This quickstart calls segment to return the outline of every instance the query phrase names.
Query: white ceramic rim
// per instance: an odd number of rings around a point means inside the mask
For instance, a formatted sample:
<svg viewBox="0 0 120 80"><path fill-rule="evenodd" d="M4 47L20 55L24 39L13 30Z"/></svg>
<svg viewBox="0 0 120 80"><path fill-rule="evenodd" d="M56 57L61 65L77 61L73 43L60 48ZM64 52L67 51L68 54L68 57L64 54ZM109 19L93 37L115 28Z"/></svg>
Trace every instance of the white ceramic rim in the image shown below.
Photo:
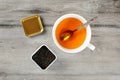
<svg viewBox="0 0 120 80"><path fill-rule="evenodd" d="M53 28L52 33L53 40L57 47L63 51L69 53L76 53L80 52L86 48L90 42L91 38L91 29L89 24L86 29L87 30L86 33L87 33L86 38L84 42L80 47L73 49L68 49L61 46L56 39L55 31L56 31L57 26L63 19L68 18L70 17L75 18L83 22L84 23L88 21L84 19L86 18L84 18L81 16L77 14L66 14L64 15L57 19L57 20L54 24Z"/></svg>
<svg viewBox="0 0 120 80"><path fill-rule="evenodd" d="M57 56L56 55L47 45L43 44L35 50L31 56L31 59L33 62L34 63L38 66L37 67L41 68L41 70L46 70L57 60ZM49 65L46 69L42 69L32 58L32 57L42 46L46 46L52 53L54 56L55 54L55 58Z"/></svg>

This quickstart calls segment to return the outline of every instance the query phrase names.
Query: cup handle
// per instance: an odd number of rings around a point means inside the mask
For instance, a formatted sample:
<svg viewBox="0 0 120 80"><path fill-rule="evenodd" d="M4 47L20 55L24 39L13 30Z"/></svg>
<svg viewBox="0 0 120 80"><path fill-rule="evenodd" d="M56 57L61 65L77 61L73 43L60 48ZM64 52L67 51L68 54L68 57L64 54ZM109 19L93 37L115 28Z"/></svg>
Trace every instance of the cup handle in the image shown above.
<svg viewBox="0 0 120 80"><path fill-rule="evenodd" d="M95 50L95 46L93 44L89 43L87 47L93 51Z"/></svg>

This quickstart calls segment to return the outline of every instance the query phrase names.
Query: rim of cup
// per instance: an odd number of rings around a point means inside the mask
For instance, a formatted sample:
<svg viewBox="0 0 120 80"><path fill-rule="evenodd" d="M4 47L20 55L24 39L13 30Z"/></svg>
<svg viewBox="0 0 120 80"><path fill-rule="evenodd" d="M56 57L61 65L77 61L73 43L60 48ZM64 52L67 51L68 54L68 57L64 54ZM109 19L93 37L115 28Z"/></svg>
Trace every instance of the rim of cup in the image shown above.
<svg viewBox="0 0 120 80"><path fill-rule="evenodd" d="M79 20L83 23L87 22L87 20L81 16L77 14L66 14L57 19L53 26L52 33L53 40L57 47L63 51L69 53L76 53L80 52L86 48L90 42L91 38L91 29L89 24L86 28L87 31L86 32L86 38L82 45L77 48L73 49L68 49L60 45L56 38L56 29L59 23L66 18L73 17L71 18L75 18Z"/></svg>

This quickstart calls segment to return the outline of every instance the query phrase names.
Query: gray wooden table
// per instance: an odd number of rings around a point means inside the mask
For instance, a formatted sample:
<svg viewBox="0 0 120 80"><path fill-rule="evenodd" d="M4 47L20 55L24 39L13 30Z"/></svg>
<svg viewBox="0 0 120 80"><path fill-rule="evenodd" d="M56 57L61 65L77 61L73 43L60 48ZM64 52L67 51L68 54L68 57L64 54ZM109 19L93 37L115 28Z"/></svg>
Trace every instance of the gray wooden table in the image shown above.
<svg viewBox="0 0 120 80"><path fill-rule="evenodd" d="M120 0L0 0L0 80L120 80ZM95 16L98 16L99 18L91 24L92 30L92 38L91 43L93 43L96 47L95 51L93 52L87 48L83 51L79 53L75 54L70 54L62 52L61 50L57 48L52 39L52 30L54 22L61 16L68 13L75 13L80 15L86 18L87 19L89 19ZM31 55L41 44L45 44L49 46L55 53L58 57L57 61L46 71L43 71L36 65L31 61ZM25 17L33 15L33 14L37 14L41 15L45 30L43 34L34 37L30 37L30 38L25 36L21 24L21 20L24 16Z"/></svg>

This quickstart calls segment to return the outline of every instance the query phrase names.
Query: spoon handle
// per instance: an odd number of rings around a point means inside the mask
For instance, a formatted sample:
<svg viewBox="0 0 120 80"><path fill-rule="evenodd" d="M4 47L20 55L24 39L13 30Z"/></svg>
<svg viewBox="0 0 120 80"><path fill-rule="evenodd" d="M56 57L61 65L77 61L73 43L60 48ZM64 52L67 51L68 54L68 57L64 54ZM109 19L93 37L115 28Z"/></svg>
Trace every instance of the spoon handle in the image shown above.
<svg viewBox="0 0 120 80"><path fill-rule="evenodd" d="M97 16L93 18L88 21L80 26L80 27L77 28L77 30L81 30L80 29L88 26L86 25L90 25L88 24L92 23L92 21L94 21L97 17Z"/></svg>

